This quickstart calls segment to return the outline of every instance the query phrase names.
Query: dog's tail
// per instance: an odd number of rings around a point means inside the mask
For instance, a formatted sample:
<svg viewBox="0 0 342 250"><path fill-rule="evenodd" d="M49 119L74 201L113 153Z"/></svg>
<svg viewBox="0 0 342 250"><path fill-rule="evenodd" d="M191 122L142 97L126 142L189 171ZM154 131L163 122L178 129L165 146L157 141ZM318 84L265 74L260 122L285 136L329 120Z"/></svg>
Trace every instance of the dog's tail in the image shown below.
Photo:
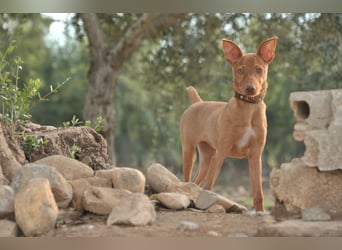
<svg viewBox="0 0 342 250"><path fill-rule="evenodd" d="M186 90L189 98L192 104L197 102L201 102L203 101L199 95L197 91L194 87L190 86L186 88Z"/></svg>

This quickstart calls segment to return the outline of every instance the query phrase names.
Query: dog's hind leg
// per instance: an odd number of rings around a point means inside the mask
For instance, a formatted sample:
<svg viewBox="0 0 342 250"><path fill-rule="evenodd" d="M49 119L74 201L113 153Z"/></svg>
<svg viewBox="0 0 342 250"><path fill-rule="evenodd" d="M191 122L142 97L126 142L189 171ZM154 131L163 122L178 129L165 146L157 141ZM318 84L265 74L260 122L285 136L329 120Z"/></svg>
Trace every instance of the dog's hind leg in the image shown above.
<svg viewBox="0 0 342 250"><path fill-rule="evenodd" d="M192 169L195 161L196 159L196 147L195 145L182 143L182 155L183 169L183 173L184 181L186 182L190 182L192 173Z"/></svg>
<svg viewBox="0 0 342 250"><path fill-rule="evenodd" d="M196 174L193 179L193 182L199 185L201 184L206 177L208 173L211 160L215 152L215 151L210 145L205 142L200 142L198 146L199 152L199 156L200 160L198 169Z"/></svg>

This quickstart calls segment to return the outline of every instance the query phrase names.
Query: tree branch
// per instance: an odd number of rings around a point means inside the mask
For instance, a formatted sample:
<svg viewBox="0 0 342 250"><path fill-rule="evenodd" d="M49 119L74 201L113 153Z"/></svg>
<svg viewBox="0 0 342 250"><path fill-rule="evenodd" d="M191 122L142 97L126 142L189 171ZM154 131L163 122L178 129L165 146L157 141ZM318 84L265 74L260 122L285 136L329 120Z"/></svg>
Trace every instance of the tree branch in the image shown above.
<svg viewBox="0 0 342 250"><path fill-rule="evenodd" d="M80 16L84 24L84 27L87 34L91 56L92 57L97 57L101 55L100 51L104 51L107 45L106 44L104 39L103 34L99 20L96 14L94 13L81 13Z"/></svg>
<svg viewBox="0 0 342 250"><path fill-rule="evenodd" d="M177 19L178 19L186 14L171 14L151 13L143 14L127 31L122 37L116 45L110 52L112 64L113 69L119 69L123 63L131 54L142 42L145 38L154 36L162 30L165 29L175 23Z"/></svg>

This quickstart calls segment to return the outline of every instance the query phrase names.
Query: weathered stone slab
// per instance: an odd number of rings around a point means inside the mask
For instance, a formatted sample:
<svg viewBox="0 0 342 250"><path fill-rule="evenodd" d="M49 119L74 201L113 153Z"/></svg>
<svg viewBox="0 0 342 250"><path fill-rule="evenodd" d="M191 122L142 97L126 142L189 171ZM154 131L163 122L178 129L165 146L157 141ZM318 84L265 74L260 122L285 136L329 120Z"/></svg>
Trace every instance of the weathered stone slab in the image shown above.
<svg viewBox="0 0 342 250"><path fill-rule="evenodd" d="M342 205L342 171L338 170L326 172L321 172L316 168L308 167L299 161L295 162L281 164L280 169L273 169L270 175L270 183L271 191L276 200L283 203L289 215L294 214L300 214L301 210L315 206L320 206L332 215L341 214L342 210L341 203Z"/></svg>
<svg viewBox="0 0 342 250"><path fill-rule="evenodd" d="M281 222L261 227L258 231L256 236L269 237L271 236L282 237L338 237L342 236L341 223L340 221L330 221L326 222L320 221L311 222L299 220L286 220Z"/></svg>

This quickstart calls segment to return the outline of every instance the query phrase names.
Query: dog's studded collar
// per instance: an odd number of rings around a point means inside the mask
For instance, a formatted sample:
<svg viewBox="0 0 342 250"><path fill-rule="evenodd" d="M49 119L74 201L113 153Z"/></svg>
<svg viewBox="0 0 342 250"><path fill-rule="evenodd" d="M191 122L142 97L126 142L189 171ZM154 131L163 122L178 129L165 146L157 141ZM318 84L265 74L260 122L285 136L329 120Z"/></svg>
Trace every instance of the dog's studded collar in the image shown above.
<svg viewBox="0 0 342 250"><path fill-rule="evenodd" d="M240 100L251 103L257 103L261 102L264 98L265 97L265 93L264 91L259 94L260 95L254 96L246 96L239 93L235 91L235 93L234 97Z"/></svg>

